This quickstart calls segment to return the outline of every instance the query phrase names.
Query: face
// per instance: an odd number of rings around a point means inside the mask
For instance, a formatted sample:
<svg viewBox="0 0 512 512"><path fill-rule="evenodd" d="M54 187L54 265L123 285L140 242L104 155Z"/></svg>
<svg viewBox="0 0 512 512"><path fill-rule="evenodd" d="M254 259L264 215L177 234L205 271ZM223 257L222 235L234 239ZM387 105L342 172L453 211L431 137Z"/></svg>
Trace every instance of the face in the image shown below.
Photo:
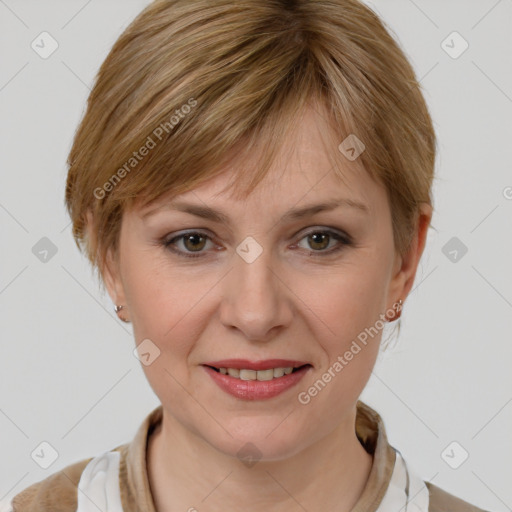
<svg viewBox="0 0 512 512"><path fill-rule="evenodd" d="M161 352L149 365L142 366L149 382L164 407L164 415L221 452L234 456L248 441L257 446L263 459L273 460L291 456L334 431L355 409L355 404L369 378L377 357L385 312L409 292L423 246L423 231L408 260L395 254L390 210L385 189L346 159L343 182L334 173L326 151L338 151L336 147L324 147L320 132L328 128L312 109L307 112L268 175L246 200L236 200L226 192L233 168L190 191L147 207L125 212L121 227L118 264L105 271L106 283L113 301L125 305L126 315L133 324L136 344L149 339ZM227 359L240 359L257 362L273 359L289 360L304 368L269 381L248 381L210 369L205 364ZM186 205L213 209L226 217L221 220L186 212ZM317 204L339 202L339 207L293 216L292 212ZM284 367L293 363L267 363L269 367ZM373 336L363 333L373 327ZM255 374L243 372L245 378Z"/></svg>

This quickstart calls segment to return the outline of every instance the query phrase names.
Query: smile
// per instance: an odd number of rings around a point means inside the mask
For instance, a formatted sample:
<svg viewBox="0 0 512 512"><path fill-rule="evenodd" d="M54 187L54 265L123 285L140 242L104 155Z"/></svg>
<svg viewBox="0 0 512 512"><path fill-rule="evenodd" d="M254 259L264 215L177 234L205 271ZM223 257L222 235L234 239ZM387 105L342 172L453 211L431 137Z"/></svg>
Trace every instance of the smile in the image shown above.
<svg viewBox="0 0 512 512"><path fill-rule="evenodd" d="M305 375L309 371L313 368L311 364L305 364L295 367L277 367L258 370L243 368L220 367L219 368L208 365L201 365L210 377L218 386L224 392L236 398L246 400L260 400L273 398L296 386Z"/></svg>
<svg viewBox="0 0 512 512"><path fill-rule="evenodd" d="M258 370L231 368L219 368L219 369L212 367L212 369L219 371L219 373L243 380L248 381L258 380L259 381L268 381L276 378L280 378L285 375L289 375L300 368L287 367L283 368L282 367L264 370Z"/></svg>

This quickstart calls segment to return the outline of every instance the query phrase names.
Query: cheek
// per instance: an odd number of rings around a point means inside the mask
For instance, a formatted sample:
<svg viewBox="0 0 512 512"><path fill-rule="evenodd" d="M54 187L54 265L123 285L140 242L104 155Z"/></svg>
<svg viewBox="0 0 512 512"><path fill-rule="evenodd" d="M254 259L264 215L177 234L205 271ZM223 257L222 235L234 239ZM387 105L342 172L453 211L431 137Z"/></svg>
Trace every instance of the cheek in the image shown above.
<svg viewBox="0 0 512 512"><path fill-rule="evenodd" d="M201 301L202 297L217 281L205 275L204 279L158 264L149 264L141 259L130 259L130 271L126 273L125 289L130 308L135 341L137 345L148 338L161 351L151 364L141 366L151 387L162 403L169 405L171 411L178 411L183 422L198 413L194 408L195 403L183 389L190 389L190 354L205 328L205 323L208 319L208 314L204 308L205 301Z"/></svg>
<svg viewBox="0 0 512 512"><path fill-rule="evenodd" d="M125 288L130 308L135 341L137 345L147 339L154 343L160 352L158 357L149 365L143 368L150 385L163 402L171 404L184 411L191 405L181 387L190 388L190 366L196 363L191 355L197 343L203 334L214 313L211 308L208 293L215 293L215 286L219 284L219 276L203 271L201 275L196 271L176 267L157 261L150 262L141 258L139 260L131 259L129 272L126 272Z"/></svg>
<svg viewBox="0 0 512 512"><path fill-rule="evenodd" d="M313 280L308 280L308 287L304 286L296 291L298 295L312 311L308 314L316 340L323 349L322 367L315 379L321 378L325 372L326 386L318 398L327 407L329 403L333 404L332 414L338 413L361 393L370 376L378 355L382 333L385 324L380 317L384 310L384 302L386 287L386 270L373 251L359 252L357 261L345 268L336 270L329 275L328 279L316 280L316 286L312 288Z"/></svg>
<svg viewBox="0 0 512 512"><path fill-rule="evenodd" d="M294 291L312 311L317 326L316 333L322 339L328 352L344 350L345 346L367 328L373 326L385 309L386 283L386 270L378 260L369 254L360 253L358 260L341 269L337 269L320 279L306 279L297 282L297 286Z"/></svg>
<svg viewBox="0 0 512 512"><path fill-rule="evenodd" d="M162 256L150 256L141 251L138 255L135 251L125 261L125 279L124 286L130 308L134 330L138 333L137 340L142 336L162 340L169 338L178 340L183 338L181 331L185 330L190 338L193 329L197 322L191 322L191 318L195 313L203 296L214 286L217 280L205 271L201 276L196 271L177 266L173 266Z"/></svg>

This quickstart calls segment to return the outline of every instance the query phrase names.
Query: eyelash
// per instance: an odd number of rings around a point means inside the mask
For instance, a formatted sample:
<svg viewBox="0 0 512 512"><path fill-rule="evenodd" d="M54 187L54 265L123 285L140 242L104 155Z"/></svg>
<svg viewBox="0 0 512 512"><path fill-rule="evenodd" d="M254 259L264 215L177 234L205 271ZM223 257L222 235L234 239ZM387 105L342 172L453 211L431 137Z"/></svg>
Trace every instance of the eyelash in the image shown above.
<svg viewBox="0 0 512 512"><path fill-rule="evenodd" d="M325 257L341 251L344 247L353 245L351 238L347 235L343 235L331 230L326 229L324 230L316 230L306 233L299 241L314 234L328 234L333 239L342 243L328 250L309 251L309 256L318 257ZM203 232L197 231L189 231L181 234L168 240L164 239L160 242L162 246L181 257L190 258L195 258L204 257L204 251L197 252L197 254L189 253L177 250L172 247L176 241L183 239L187 236L194 235L199 235L207 239L212 240L210 236Z"/></svg>

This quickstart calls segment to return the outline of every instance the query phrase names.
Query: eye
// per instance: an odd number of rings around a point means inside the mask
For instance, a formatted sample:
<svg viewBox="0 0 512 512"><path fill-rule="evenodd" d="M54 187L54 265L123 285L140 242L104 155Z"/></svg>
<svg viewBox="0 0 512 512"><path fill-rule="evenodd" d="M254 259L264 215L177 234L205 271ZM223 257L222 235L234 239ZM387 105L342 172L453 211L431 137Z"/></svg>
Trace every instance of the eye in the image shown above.
<svg viewBox="0 0 512 512"><path fill-rule="evenodd" d="M201 232L192 231L184 233L162 242L165 247L181 256L194 258L195 257L200 257L204 251L203 251L207 241L211 242L211 238L206 234ZM179 242L184 242L181 244L184 249L177 249Z"/></svg>
<svg viewBox="0 0 512 512"><path fill-rule="evenodd" d="M330 255L341 250L346 246L352 245L352 241L348 235L343 234L330 230L314 230L316 231L311 231L304 236L301 240L305 240L309 247L303 247L307 250L314 249L309 251L309 255L318 256ZM325 250L333 241L338 243L334 243L329 250ZM298 245L300 248L300 241Z"/></svg>
<svg viewBox="0 0 512 512"><path fill-rule="evenodd" d="M348 235L340 233L327 229L317 229L305 234L294 247L299 247L307 251L309 256L317 257L330 255L341 250L345 247L354 244ZM166 240L162 240L161 244L167 249L181 257L193 258L204 257L208 251L208 243L213 244L211 237L206 233L198 231L185 232ZM305 239L307 246L305 247L300 244Z"/></svg>

